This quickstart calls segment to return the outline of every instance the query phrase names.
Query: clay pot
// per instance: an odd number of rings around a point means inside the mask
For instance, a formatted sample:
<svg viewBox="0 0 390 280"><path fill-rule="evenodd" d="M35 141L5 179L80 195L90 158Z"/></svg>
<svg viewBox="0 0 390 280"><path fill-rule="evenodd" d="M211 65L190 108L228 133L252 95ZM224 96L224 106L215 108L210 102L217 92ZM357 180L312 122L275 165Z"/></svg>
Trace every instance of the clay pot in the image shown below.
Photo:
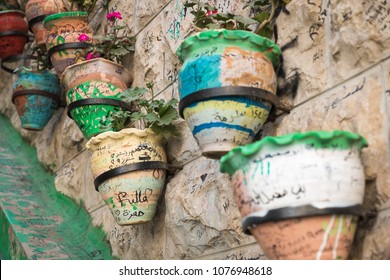
<svg viewBox="0 0 390 280"><path fill-rule="evenodd" d="M11 55L22 54L24 49L25 44L28 42L28 26L26 21L24 17L24 12L17 10L10 10L6 11L1 11L0 14L0 59L2 59L11 56Z"/></svg>
<svg viewBox="0 0 390 280"><path fill-rule="evenodd" d="M86 147L92 151L91 167L95 181L95 187L99 192L115 219L119 225L129 225L149 222L155 215L157 204L165 184L167 163L166 155L163 145L165 145L165 139L150 130L140 130L132 128L130 129L124 129L118 132L106 132L94 137L86 143Z"/></svg>
<svg viewBox="0 0 390 280"><path fill-rule="evenodd" d="M80 42L78 38L81 34L85 34L90 38L92 38L92 33L87 23L88 14L85 12L66 12L62 13L54 14L48 16L44 19L43 24L47 31L46 38L46 47L51 61L57 74L61 75L65 68L77 62L80 57L90 45L84 42Z"/></svg>
<svg viewBox="0 0 390 280"><path fill-rule="evenodd" d="M46 16L53 14L64 12L66 11L66 7L62 1L54 0L29 0L26 7L26 15L30 30L34 33L35 39L37 44L42 50L46 51L46 30L43 25L43 21Z"/></svg>
<svg viewBox="0 0 390 280"><path fill-rule="evenodd" d="M108 118L114 111L123 110L131 110L130 105L120 100L119 95L126 89L131 86L132 81L132 77L129 71L121 65L105 59L97 58L75 64L67 68L63 73L61 77L61 83L64 85L68 107L68 116L72 118L87 139L109 130L106 126L110 124Z"/></svg>
<svg viewBox="0 0 390 280"><path fill-rule="evenodd" d="M267 119L272 105L277 99L275 95L277 87L275 69L278 65L281 51L271 40L246 31L216 30L208 30L189 37L183 41L176 54L183 63L179 75L179 83L180 101L179 108L180 114L187 122L204 156L211 158L219 158L235 147L252 142L253 137L257 134Z"/></svg>
<svg viewBox="0 0 390 280"><path fill-rule="evenodd" d="M365 183L364 172L360 158L361 149L367 146L366 140L359 135L343 131L313 131L315 132L297 133L275 137L266 137L260 141L234 149L221 159L221 171L232 175L235 199L243 219L243 228L246 233L251 233L257 240L269 259L347 259L356 227L357 216L362 215Z"/></svg>
<svg viewBox="0 0 390 280"><path fill-rule="evenodd" d="M50 119L53 113L57 108L60 101L60 93L61 93L59 81L56 75L47 70L43 71L33 71L23 70L18 73L18 78L13 87L13 93L12 100L18 113L23 128L29 130L42 130Z"/></svg>

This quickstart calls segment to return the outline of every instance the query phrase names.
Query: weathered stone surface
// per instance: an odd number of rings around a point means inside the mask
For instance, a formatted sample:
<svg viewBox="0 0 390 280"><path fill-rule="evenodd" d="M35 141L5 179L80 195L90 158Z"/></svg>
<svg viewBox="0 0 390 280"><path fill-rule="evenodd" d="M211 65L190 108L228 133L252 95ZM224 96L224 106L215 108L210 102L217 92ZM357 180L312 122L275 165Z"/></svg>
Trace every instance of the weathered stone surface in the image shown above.
<svg viewBox="0 0 390 280"><path fill-rule="evenodd" d="M252 243L254 244L249 244L244 246L229 250L220 252L214 254L198 257L196 258L198 259L215 260L267 260L267 258L257 243Z"/></svg>
<svg viewBox="0 0 390 280"><path fill-rule="evenodd" d="M172 2L169 0L156 1L150 0L146 0L148 1L137 1L136 5L135 6L135 16L136 20L134 23L134 28L136 33L137 33L147 25L153 18L155 16L161 12L161 11L168 2Z"/></svg>
<svg viewBox="0 0 390 280"><path fill-rule="evenodd" d="M371 65L390 55L390 19L390 2L386 0L384 1L358 1L352 5L350 1L344 0L330 1L331 16L332 24L332 35L330 39L333 59L333 67L335 75L334 79L336 84L367 68Z"/></svg>
<svg viewBox="0 0 390 280"><path fill-rule="evenodd" d="M165 199L167 210L165 221L167 229L166 251L163 258L170 259L189 259L216 252L225 250L249 243L253 242L253 238L243 234L241 224L241 218L232 195L232 190L229 178L219 172L219 161L209 160L202 157L184 166L183 170L176 174L168 184Z"/></svg>
<svg viewBox="0 0 390 280"><path fill-rule="evenodd" d="M297 43L288 48L283 52L284 62L284 69L287 77L291 77L296 71L300 74L300 81L296 97L293 104L298 104L310 98L331 87L331 71L327 58L328 50L326 40L327 18L329 11L327 4L328 1L316 0L311 1L305 0L293 0L286 7L290 11L290 15L283 13L280 14L277 20L278 37L276 42L281 48L296 39Z"/></svg>

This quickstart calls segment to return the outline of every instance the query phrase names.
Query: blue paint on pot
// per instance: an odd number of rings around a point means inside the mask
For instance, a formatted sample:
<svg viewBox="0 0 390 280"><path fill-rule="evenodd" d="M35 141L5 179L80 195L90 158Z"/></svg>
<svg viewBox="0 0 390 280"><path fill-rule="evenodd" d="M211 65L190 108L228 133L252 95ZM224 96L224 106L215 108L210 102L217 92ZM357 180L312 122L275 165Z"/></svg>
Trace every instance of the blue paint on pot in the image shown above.
<svg viewBox="0 0 390 280"><path fill-rule="evenodd" d="M269 106L263 102L261 101L246 97L237 97L233 96L231 97L216 97L212 99L215 101L222 101L220 102L227 101L235 101L244 104L248 109L250 106L254 106L262 108L268 110L266 111L270 111L271 110L271 106ZM201 102L195 102L193 103L188 105L186 108L192 108L198 106L198 104Z"/></svg>
<svg viewBox="0 0 390 280"><path fill-rule="evenodd" d="M221 122L212 122L210 123L205 123L201 125L197 126L195 126L192 132L194 135L202 131L202 130L216 128L223 128L236 130L241 131L247 133L252 137L256 136L255 135L255 133L250 129L243 127L239 125L234 125Z"/></svg>
<svg viewBox="0 0 390 280"><path fill-rule="evenodd" d="M220 78L221 55L214 55L210 56L202 56L192 60L186 62L181 69L179 76L179 86L180 98L183 98L188 95L203 89L218 87L221 87L222 85Z"/></svg>

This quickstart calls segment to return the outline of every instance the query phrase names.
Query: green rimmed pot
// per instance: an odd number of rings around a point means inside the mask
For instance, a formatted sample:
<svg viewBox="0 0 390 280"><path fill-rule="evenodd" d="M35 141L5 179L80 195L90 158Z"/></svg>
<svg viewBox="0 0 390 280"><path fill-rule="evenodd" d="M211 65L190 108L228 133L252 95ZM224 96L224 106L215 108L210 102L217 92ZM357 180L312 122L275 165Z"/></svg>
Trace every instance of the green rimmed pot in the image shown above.
<svg viewBox="0 0 390 280"><path fill-rule="evenodd" d="M365 185L364 172L360 157L361 150L368 145L365 139L360 135L344 131L312 131L304 133L297 133L275 137L266 137L260 141L234 149L221 159L221 172L225 172L232 176L235 200L243 218L243 227L245 232L254 236L269 259L347 259L355 233L358 217L364 213L362 207Z"/></svg>
<svg viewBox="0 0 390 280"><path fill-rule="evenodd" d="M140 130L133 128L128 129L124 129L118 132L106 132L92 138L87 142L86 147L92 152L91 167L94 178L95 188L101 195L116 221L120 225L131 225L145 223L151 221L155 215L158 203L165 185L166 171L168 169L165 148L166 141L164 137L156 134L150 129Z"/></svg>
<svg viewBox="0 0 390 280"><path fill-rule="evenodd" d="M79 56L80 58L88 47L92 46L87 42L80 42L78 39L81 34L85 34L90 38L92 38L92 32L88 24L88 13L84 12L64 12L50 15L43 20L43 24L46 29L46 48L51 61L57 74L61 75L65 68L78 62Z"/></svg>
<svg viewBox="0 0 390 280"><path fill-rule="evenodd" d="M110 130L107 126L110 124L108 118L113 112L121 110L132 110L130 105L120 100L119 95L126 89L131 86L132 80L132 75L124 66L102 58L97 58L81 62L75 64L66 68L61 77L61 84L63 84L66 94L68 116L73 119L86 138L88 139L99 134Z"/></svg>
<svg viewBox="0 0 390 280"><path fill-rule="evenodd" d="M250 143L266 121L272 106L278 104L278 99L275 94L277 86L275 69L277 69L281 52L278 46L270 40L248 31L219 29L203 31L187 38L182 43L176 53L182 63L179 75L179 89L180 97L179 110L180 114L186 121L204 156L209 158L218 159L235 147Z"/></svg>

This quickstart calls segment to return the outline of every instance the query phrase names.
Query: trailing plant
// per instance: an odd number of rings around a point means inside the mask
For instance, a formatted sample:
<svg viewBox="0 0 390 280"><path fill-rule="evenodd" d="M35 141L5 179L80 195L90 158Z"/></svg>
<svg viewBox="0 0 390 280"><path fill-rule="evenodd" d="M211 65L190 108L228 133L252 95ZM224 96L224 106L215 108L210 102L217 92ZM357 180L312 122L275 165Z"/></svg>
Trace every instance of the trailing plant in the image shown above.
<svg viewBox="0 0 390 280"><path fill-rule="evenodd" d="M197 0L187 0L184 5L187 8L191 9L190 13L194 16L193 24L194 24L196 30L200 31L204 29L214 29L243 30L252 31L256 34L269 38L273 37L273 31L275 20L281 11L288 13L284 6L292 0L250 0L248 4L244 6L244 9L249 7L250 11L251 17L245 17L241 15L237 15L230 13L220 13L217 8L207 3Z"/></svg>
<svg viewBox="0 0 390 280"><path fill-rule="evenodd" d="M113 112L111 116L106 119L110 121L110 125L106 127L110 127L115 131L119 131L127 127L134 126L134 123L138 121L141 123L141 127L151 129L157 133L166 136L172 135L177 137L179 134L172 122L178 118L177 105L178 100L174 98L167 101L160 99L156 99L153 89L154 83L147 83L146 88L140 87L130 88L121 93L120 97L122 101L133 104L135 108L134 112L124 111L119 111ZM150 92L152 98L148 99L144 96Z"/></svg>
<svg viewBox="0 0 390 280"><path fill-rule="evenodd" d="M75 11L73 10L84 11L90 13L95 9L98 9L103 8L108 9L108 5L110 1L111 0L61 0L64 4L68 11Z"/></svg>
<svg viewBox="0 0 390 280"><path fill-rule="evenodd" d="M122 18L121 12L113 11L106 15L106 23L103 29L104 31L103 35L94 35L93 38L89 38L89 36L85 34L81 34L78 38L80 42L88 42L92 43L92 47L87 49L84 55L83 59L88 60L94 58L101 57L113 61L122 65L125 55L135 51L134 44L135 46L135 37L129 35L129 31L126 25L120 25L119 22Z"/></svg>

